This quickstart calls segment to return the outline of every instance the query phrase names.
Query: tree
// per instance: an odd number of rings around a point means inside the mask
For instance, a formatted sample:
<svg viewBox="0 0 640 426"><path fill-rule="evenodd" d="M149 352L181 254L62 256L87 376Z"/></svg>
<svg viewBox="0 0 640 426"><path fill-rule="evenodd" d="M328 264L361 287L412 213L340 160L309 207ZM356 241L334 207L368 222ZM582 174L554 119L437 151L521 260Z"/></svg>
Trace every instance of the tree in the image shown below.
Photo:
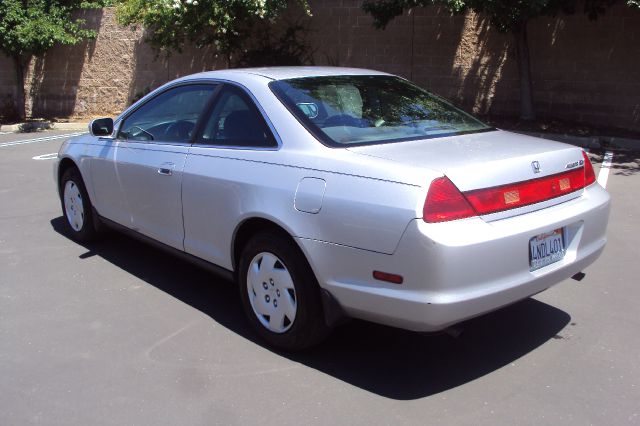
<svg viewBox="0 0 640 426"><path fill-rule="evenodd" d="M385 28L388 23L407 9L438 4L443 5L454 13L462 13L469 10L488 16L493 27L502 33L507 33L511 34L515 42L520 84L520 117L524 120L531 120L535 118L532 95L529 47L527 32L528 23L533 19L542 16L554 16L560 13L574 14L581 4L584 12L590 19L594 19L605 12L607 8L613 5L618 0L365 0L362 8L374 17L374 25L378 28ZM640 8L640 0L623 0L628 6Z"/></svg>
<svg viewBox="0 0 640 426"><path fill-rule="evenodd" d="M251 37L256 22L272 21L288 7L288 0L121 0L117 10L118 21L123 25L142 25L147 31L147 41L158 50L179 51L186 42L192 43L197 47L212 45L226 58L227 66L230 66L232 54L240 50L246 41ZM307 15L311 15L307 0L298 0L299 4L303 7Z"/></svg>
<svg viewBox="0 0 640 426"><path fill-rule="evenodd" d="M75 10L94 7L99 7L102 3L97 1L65 0L1 0L0 5L0 50L13 60L17 82L17 97L15 101L16 117L23 121L26 115L25 106L25 72L32 56L43 54L56 44L73 45L85 39L96 37L96 32L83 28L84 20L77 18L73 18L72 14Z"/></svg>

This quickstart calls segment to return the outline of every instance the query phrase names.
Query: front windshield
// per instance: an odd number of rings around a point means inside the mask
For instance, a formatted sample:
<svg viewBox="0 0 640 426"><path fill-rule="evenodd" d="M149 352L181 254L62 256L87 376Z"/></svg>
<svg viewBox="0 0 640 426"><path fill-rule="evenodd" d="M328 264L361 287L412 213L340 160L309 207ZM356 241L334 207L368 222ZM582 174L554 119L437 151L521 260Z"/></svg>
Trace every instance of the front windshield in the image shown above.
<svg viewBox="0 0 640 426"><path fill-rule="evenodd" d="M367 76L333 76L300 78L275 81L269 84L275 94L302 123L321 141L330 146L344 146L394 142L447 136L492 130L492 128L464 112L454 107L442 99L398 77L381 75Z"/></svg>

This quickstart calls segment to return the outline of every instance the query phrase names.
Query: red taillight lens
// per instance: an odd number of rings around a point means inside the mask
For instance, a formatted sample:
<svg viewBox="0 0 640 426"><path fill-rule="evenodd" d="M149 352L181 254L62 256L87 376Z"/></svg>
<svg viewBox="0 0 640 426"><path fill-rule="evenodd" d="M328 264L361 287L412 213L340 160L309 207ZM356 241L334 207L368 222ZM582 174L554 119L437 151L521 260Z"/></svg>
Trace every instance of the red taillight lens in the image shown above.
<svg viewBox="0 0 640 426"><path fill-rule="evenodd" d="M584 180L585 178L584 187L588 186L592 184L596 181L596 177L595 174L593 167L585 151L582 152L583 155L584 161Z"/></svg>
<svg viewBox="0 0 640 426"><path fill-rule="evenodd" d="M436 179L431 183L423 209L423 217L425 221L431 223L447 221L475 216L478 216L469 203L455 185L445 176Z"/></svg>
<svg viewBox="0 0 640 426"><path fill-rule="evenodd" d="M464 192L464 195L475 210L481 215L520 207L544 201L582 189L585 185L585 171L581 168L567 172L528 181L497 187Z"/></svg>
<svg viewBox="0 0 640 426"><path fill-rule="evenodd" d="M596 179L592 165L584 151L584 167L553 175L527 181L506 185L469 191L462 193L446 176L436 179L431 183L423 209L423 217L426 222L431 223L441 222L494 213L534 204L572 193L594 183Z"/></svg>

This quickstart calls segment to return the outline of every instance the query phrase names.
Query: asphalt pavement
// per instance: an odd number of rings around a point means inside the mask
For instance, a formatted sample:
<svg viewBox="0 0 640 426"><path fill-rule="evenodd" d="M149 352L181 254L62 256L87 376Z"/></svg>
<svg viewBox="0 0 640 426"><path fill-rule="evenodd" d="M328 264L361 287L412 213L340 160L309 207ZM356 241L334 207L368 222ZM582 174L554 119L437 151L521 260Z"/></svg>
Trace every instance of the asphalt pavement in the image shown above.
<svg viewBox="0 0 640 426"><path fill-rule="evenodd" d="M52 175L52 160L67 132L0 135L0 425L97 425L110 424L173 425L401 424L538 425L542 424L609 425L640 424L640 258L638 249L640 168L639 155L614 152L602 175L613 199L606 250L581 281L568 280L528 300L465 323L461 337L438 335L427 336L358 321L341 326L323 345L298 355L280 354L265 348L246 325L235 287L198 268L115 232L98 243L83 246L72 241L66 233ZM605 153L595 152L596 174Z"/></svg>

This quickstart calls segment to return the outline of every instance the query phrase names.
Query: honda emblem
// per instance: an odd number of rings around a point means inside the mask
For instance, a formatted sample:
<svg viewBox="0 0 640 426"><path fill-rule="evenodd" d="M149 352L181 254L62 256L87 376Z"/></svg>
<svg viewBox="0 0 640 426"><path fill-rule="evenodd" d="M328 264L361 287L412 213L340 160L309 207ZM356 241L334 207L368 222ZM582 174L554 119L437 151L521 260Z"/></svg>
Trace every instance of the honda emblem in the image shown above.
<svg viewBox="0 0 640 426"><path fill-rule="evenodd" d="M533 171L535 174L540 173L541 169L540 164L538 161L533 161L531 164Z"/></svg>

